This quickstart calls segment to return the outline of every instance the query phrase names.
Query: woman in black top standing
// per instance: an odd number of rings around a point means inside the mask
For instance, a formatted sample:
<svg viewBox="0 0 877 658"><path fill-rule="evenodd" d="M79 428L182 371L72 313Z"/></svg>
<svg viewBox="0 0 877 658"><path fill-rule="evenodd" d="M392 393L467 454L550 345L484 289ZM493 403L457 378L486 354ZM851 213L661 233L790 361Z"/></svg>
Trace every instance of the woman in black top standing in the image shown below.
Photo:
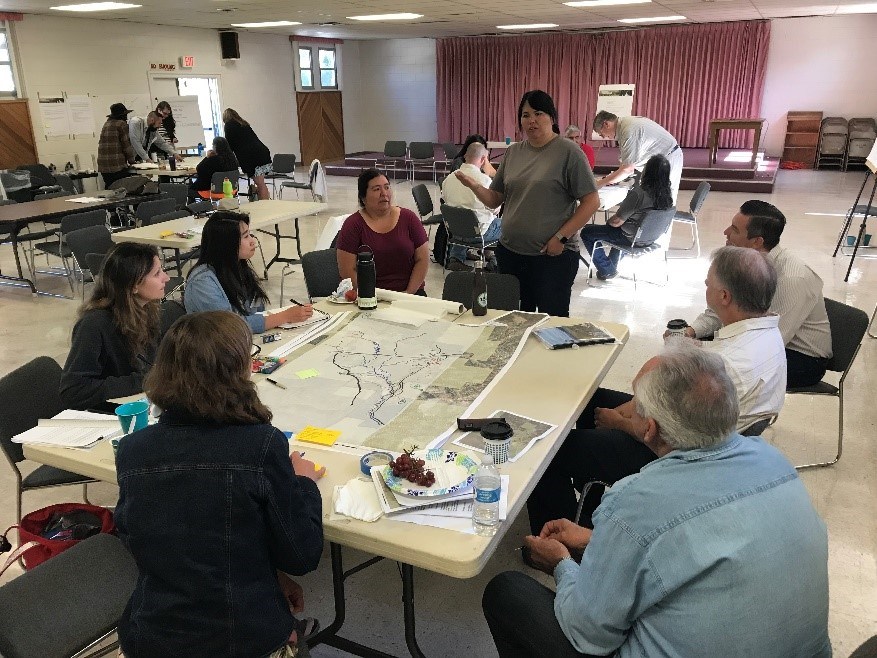
<svg viewBox="0 0 877 658"><path fill-rule="evenodd" d="M236 172L239 167L239 163L226 138L222 137L215 137L212 144L212 149L208 151L205 158L199 162L196 169L197 175L190 185L189 200L194 201L199 192L211 190L211 184L213 175L218 172ZM204 194L204 198L209 198L209 194Z"/></svg>
<svg viewBox="0 0 877 658"><path fill-rule="evenodd" d="M173 116L170 104L166 101L160 101L156 107L156 111L162 118L162 125L157 129L162 138L172 147L177 148L173 145L178 141L175 134L176 122Z"/></svg>
<svg viewBox="0 0 877 658"><path fill-rule="evenodd" d="M223 115L225 137L236 156L244 173L251 177L258 191L258 199L269 199L270 195L264 179L265 175L272 173L271 156L269 149L259 139L249 124L233 108L227 108Z"/></svg>

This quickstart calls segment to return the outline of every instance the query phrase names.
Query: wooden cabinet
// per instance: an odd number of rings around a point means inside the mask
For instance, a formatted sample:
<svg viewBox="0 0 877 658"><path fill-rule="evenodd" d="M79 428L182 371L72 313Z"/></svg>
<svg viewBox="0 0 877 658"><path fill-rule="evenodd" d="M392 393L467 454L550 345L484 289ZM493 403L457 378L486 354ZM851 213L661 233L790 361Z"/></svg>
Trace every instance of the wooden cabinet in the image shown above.
<svg viewBox="0 0 877 658"><path fill-rule="evenodd" d="M793 162L810 169L814 166L818 149L819 135L823 113L811 111L788 111L787 116L787 127L782 158L782 162Z"/></svg>

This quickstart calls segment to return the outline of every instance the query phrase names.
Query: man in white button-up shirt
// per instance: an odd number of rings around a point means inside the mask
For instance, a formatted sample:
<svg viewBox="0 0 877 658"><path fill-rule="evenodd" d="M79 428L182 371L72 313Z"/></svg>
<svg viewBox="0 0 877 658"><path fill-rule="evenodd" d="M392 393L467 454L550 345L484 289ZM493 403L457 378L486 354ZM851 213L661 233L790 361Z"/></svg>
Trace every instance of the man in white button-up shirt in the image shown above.
<svg viewBox="0 0 877 658"><path fill-rule="evenodd" d="M787 361L788 387L793 388L813 385L822 379L832 352L831 332L824 301L822 280L806 263L779 244L786 222L784 215L773 205L759 200L750 200L743 204L724 233L727 245L750 248L765 254L777 271L777 289L769 310L779 316L779 329L782 334ZM704 338L711 336L723 325L714 311L708 307L685 332L689 337Z"/></svg>

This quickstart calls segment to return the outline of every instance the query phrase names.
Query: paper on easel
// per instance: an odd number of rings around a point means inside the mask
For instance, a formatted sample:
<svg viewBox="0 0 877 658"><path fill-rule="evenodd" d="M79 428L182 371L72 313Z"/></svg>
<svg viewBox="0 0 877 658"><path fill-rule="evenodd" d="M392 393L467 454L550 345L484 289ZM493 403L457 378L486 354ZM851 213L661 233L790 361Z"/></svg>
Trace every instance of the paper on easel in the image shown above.
<svg viewBox="0 0 877 658"><path fill-rule="evenodd" d="M869 154L866 159L865 163L868 168L872 173L877 174L877 142L876 140Z"/></svg>

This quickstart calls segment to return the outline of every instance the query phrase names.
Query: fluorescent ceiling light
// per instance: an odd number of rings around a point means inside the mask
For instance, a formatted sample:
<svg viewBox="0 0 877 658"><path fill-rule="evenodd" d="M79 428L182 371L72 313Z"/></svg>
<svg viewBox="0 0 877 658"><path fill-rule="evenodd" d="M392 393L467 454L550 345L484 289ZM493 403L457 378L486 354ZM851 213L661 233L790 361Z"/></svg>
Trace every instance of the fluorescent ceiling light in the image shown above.
<svg viewBox="0 0 877 658"><path fill-rule="evenodd" d="M649 17L638 18L620 19L616 22L634 24L638 23L661 22L665 22L687 20L686 16L678 15L673 16Z"/></svg>
<svg viewBox="0 0 877 658"><path fill-rule="evenodd" d="M872 3L868 4L842 5L836 9L836 14L847 14L870 13L877 13L877 3Z"/></svg>
<svg viewBox="0 0 877 658"><path fill-rule="evenodd" d="M570 2L565 2L562 4L572 7L582 8L587 7L596 7L622 5L650 3L652 0L578 0Z"/></svg>
<svg viewBox="0 0 877 658"><path fill-rule="evenodd" d="M83 12L102 11L137 8L143 5L115 2L94 2L91 3L67 5L51 7L52 10L66 11Z"/></svg>
<svg viewBox="0 0 877 658"><path fill-rule="evenodd" d="M516 30L539 29L559 27L557 24L549 23L534 23L532 24L505 25L501 25L495 26L499 29L510 30Z"/></svg>
<svg viewBox="0 0 877 658"><path fill-rule="evenodd" d="M402 20L411 20L423 17L423 14L407 13L391 13L389 14L363 15L359 16L348 16L347 18L351 20L366 21L379 21Z"/></svg>
<svg viewBox="0 0 877 658"><path fill-rule="evenodd" d="M266 22L247 23L231 24L232 27L249 28L277 27L301 25L301 22L291 21L268 21Z"/></svg>

